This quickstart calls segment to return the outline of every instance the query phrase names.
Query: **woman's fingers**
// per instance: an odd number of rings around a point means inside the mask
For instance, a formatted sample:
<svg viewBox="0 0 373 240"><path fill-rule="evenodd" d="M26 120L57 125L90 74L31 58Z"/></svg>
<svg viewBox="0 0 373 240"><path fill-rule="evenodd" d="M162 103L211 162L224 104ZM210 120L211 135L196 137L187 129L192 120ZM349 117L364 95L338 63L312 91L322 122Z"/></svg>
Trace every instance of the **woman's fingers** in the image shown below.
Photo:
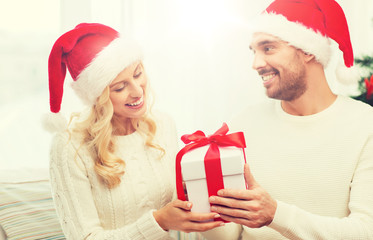
<svg viewBox="0 0 373 240"><path fill-rule="evenodd" d="M202 222L204 223L198 222L190 222L185 226L185 230L182 231L189 232L202 232L207 231L220 226L222 226L225 224L221 221L212 221L208 222Z"/></svg>
<svg viewBox="0 0 373 240"><path fill-rule="evenodd" d="M192 207L192 203L188 201L174 200L176 201L172 202L174 208L175 207L188 211L190 211Z"/></svg>

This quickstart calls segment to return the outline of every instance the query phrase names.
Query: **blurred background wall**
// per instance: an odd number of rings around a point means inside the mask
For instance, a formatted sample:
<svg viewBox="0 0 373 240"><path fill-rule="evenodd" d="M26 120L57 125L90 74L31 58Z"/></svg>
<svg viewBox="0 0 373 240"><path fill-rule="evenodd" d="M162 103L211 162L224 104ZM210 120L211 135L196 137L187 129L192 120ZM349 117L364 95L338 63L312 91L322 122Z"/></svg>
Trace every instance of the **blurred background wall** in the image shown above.
<svg viewBox="0 0 373 240"><path fill-rule="evenodd" d="M112 0L108 1L92 0L18 0L10 1L0 0L0 165L1 169L22 168L48 168L49 146L51 135L42 129L40 119L42 114L49 112L47 61L50 50L55 40L63 33L73 28L80 22L98 22L106 24L122 32L136 37L143 45L146 53L145 64L153 88L156 94L156 108L169 113L175 119L180 135L193 132L198 129L211 133L246 105L256 103L266 98L257 73L251 69L252 55L248 49L249 39L246 31L250 18L261 12L272 1L264 0L187 0ZM351 37L356 56L373 55L373 0L336 0L345 11L350 27ZM65 90L61 112L67 116L73 111L78 111L83 107L70 88L71 79L69 74L65 81ZM356 86L341 86L335 80L333 69L338 60L332 60L327 74L330 85L336 93L350 95L356 93Z"/></svg>

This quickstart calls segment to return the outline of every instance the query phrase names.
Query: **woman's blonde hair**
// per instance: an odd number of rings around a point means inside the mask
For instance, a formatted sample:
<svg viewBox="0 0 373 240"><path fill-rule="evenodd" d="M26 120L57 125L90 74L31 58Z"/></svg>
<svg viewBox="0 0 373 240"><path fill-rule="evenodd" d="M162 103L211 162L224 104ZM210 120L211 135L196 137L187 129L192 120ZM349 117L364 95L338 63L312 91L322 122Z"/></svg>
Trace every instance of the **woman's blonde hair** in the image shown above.
<svg viewBox="0 0 373 240"><path fill-rule="evenodd" d="M125 162L124 160L115 155L116 145L114 139L115 125L119 123L114 116L114 111L112 103L110 99L110 89L108 85L97 100L95 105L91 108L90 112L86 118L79 122L77 122L73 129L73 132L77 132L83 135L82 144L87 144L89 148L95 151L97 155L95 162L95 170L97 174L106 185L110 188L114 188L121 183L121 178L124 174ZM130 122L133 128L146 138L145 144L160 151L160 157L162 157L165 152L163 148L153 142L157 127L155 121L149 116L152 104L149 104L149 108L146 114L139 119L130 119ZM150 101L148 92L147 94L148 103ZM74 114L74 116L80 116L80 114Z"/></svg>

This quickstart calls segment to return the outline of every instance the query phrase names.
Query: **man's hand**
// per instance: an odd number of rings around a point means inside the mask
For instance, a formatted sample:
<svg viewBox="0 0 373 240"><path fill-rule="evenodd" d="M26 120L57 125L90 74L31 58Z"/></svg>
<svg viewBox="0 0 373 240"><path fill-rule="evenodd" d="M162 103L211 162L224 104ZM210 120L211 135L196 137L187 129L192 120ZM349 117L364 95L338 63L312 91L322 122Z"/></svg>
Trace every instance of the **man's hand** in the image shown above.
<svg viewBox="0 0 373 240"><path fill-rule="evenodd" d="M212 205L211 210L213 212L219 213L222 219L244 225L251 228L259 228L270 224L274 217L277 207L277 203L255 180L250 171L248 164L245 164L244 174L246 182L248 186L248 190L223 189L218 191L218 196L211 196L209 200Z"/></svg>

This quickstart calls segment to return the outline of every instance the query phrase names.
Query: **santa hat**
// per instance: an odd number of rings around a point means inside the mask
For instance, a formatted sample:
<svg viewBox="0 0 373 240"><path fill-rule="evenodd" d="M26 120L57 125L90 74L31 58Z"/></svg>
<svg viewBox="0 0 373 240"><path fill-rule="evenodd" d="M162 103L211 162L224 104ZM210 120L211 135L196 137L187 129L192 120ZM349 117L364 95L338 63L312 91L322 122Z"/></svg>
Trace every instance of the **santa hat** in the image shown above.
<svg viewBox="0 0 373 240"><path fill-rule="evenodd" d="M52 131L62 130L66 128L66 121L60 113L64 83L67 67L73 80L72 87L80 99L86 104L90 106L94 105L95 101L102 93L106 86L110 84L121 71L135 61L142 59L142 52L138 44L131 39L123 37L115 30L107 26L96 23L81 23L72 30L67 32L57 39L50 53L48 64L49 82L50 104L50 109L52 113L44 120L44 126L47 130Z"/></svg>
<svg viewBox="0 0 373 240"><path fill-rule="evenodd" d="M347 83L356 82L359 78L357 71L353 66L354 62L353 51L348 26L344 12L338 3L334 0L274 0L259 17L252 30L255 32L262 32L270 34L279 38L287 42L291 45L315 56L316 60L320 62L325 67L328 65L331 53L331 39L335 41L338 45L343 54L343 62L345 63L338 66L336 71L338 80L343 83Z"/></svg>

